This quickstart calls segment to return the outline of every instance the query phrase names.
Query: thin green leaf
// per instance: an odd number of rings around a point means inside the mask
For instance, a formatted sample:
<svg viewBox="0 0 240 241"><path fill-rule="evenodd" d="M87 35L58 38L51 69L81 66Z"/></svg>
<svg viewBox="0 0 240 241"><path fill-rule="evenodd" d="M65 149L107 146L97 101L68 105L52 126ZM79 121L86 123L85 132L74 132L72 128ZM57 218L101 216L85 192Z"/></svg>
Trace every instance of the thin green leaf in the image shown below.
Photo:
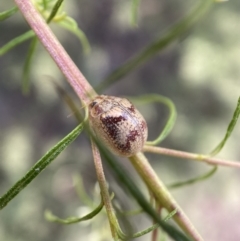
<svg viewBox="0 0 240 241"><path fill-rule="evenodd" d="M48 6L48 2L50 1L46 0L42 0L42 2L41 2L43 6L43 9L46 10Z"/></svg>
<svg viewBox="0 0 240 241"><path fill-rule="evenodd" d="M75 103L73 99L59 84L54 81L53 82L55 86L57 91L61 98L63 98L65 102L71 110L75 117L79 122L82 122L84 118L83 117L78 107Z"/></svg>
<svg viewBox="0 0 240 241"><path fill-rule="evenodd" d="M235 110L232 118L229 124L224 138L223 139L217 146L210 154L212 156L216 155L217 154L221 151L224 146L226 142L230 136L232 132L233 131L239 117L240 113L240 97L239 97L236 109Z"/></svg>
<svg viewBox="0 0 240 241"><path fill-rule="evenodd" d="M89 207L92 207L93 206L93 202L88 195L85 190L82 179L78 174L76 174L73 176L73 180L75 187L77 193L79 198L83 204Z"/></svg>
<svg viewBox="0 0 240 241"><path fill-rule="evenodd" d="M6 193L0 198L0 209L3 209L17 194L21 191L38 175L54 160L55 160L58 155L71 143L74 141L81 132L83 128L83 124L80 124L70 133L59 142L48 152L36 163L26 175L22 178Z"/></svg>
<svg viewBox="0 0 240 241"><path fill-rule="evenodd" d="M211 170L204 174L200 176L181 182L174 183L167 185L167 187L172 189L182 187L188 185L193 184L200 181L206 180L206 179L211 177L217 170L217 166L214 166Z"/></svg>
<svg viewBox="0 0 240 241"><path fill-rule="evenodd" d="M47 20L47 23L50 23L51 21L56 15L63 2L63 0L58 0L55 4L50 15Z"/></svg>
<svg viewBox="0 0 240 241"><path fill-rule="evenodd" d="M158 228L159 228L159 224L158 223L153 225L152 226L145 229L141 231L137 232L132 235L128 235L122 232L121 230L117 229L119 237L122 240L129 240L137 238L142 236L148 233L149 233L154 230Z"/></svg>
<svg viewBox="0 0 240 241"><path fill-rule="evenodd" d="M146 104L147 103L157 102L162 103L167 106L169 110L169 114L167 122L164 127L164 128L158 137L153 141L149 141L145 144L150 145L156 145L166 138L171 131L175 123L177 115L176 109L174 103L168 98L164 96L156 94L150 94L152 95L147 95L141 96L138 98L130 98L131 100Z"/></svg>
<svg viewBox="0 0 240 241"><path fill-rule="evenodd" d="M137 26L138 15L138 11L140 2L140 0L132 0L131 16L131 23L133 26Z"/></svg>
<svg viewBox="0 0 240 241"><path fill-rule="evenodd" d="M187 16L182 19L181 21L176 24L167 32L157 40L150 44L139 53L127 61L121 66L111 73L96 89L100 91L107 87L126 75L131 71L138 67L141 64L147 61L166 47L178 38L184 33L190 29L210 7L214 2L214 0L207 0L203 1L200 1L200 5L195 9Z"/></svg>
<svg viewBox="0 0 240 241"><path fill-rule="evenodd" d="M1 56L9 51L13 48L27 40L35 36L35 33L31 30L29 30L29 31L13 39L6 44L0 48L0 56Z"/></svg>
<svg viewBox="0 0 240 241"><path fill-rule="evenodd" d="M118 233L119 237L123 239L124 240L137 238L142 236L146 234L151 232L156 229L160 226L158 223L155 224L145 229L134 234L129 236L129 235L124 234L121 230L118 229ZM177 212L177 210L173 210L172 212L167 215L168 216L164 218L163 221L166 222L172 218Z"/></svg>
<svg viewBox="0 0 240 241"><path fill-rule="evenodd" d="M22 91L25 95L29 93L29 80L30 70L34 53L36 49L38 41L38 38L35 36L32 40L28 51L27 56L25 60L23 71L22 82Z"/></svg>
<svg viewBox="0 0 240 241"><path fill-rule="evenodd" d="M104 205L102 199L101 202L93 211L86 215L82 217L69 217L65 219L62 219L54 215L49 211L47 210L45 213L45 217L48 221L55 222L63 224L68 224L66 225L77 223L84 221L89 220L96 216L102 209Z"/></svg>
<svg viewBox="0 0 240 241"><path fill-rule="evenodd" d="M137 209L135 210L124 211L120 211L119 210L118 215L122 215L131 216L139 214L143 212L143 210L141 209Z"/></svg>
<svg viewBox="0 0 240 241"><path fill-rule="evenodd" d="M130 176L130 174L124 169L120 163L115 160L112 154L108 152L102 144L93 136L92 137L97 144L100 150L102 155L113 172L115 174L113 174L121 185L131 194L143 209L143 210L151 216L162 228L166 233L175 240L178 241L189 241L192 239L190 239L181 232L174 227L161 220L158 214L151 206L144 196L143 194Z"/></svg>
<svg viewBox="0 0 240 241"><path fill-rule="evenodd" d="M91 48L86 36L82 30L78 28L78 26L74 19L73 19L69 17L65 17L61 22L60 20L59 25L71 32L78 37L82 45L84 53L86 54L90 52Z"/></svg>
<svg viewBox="0 0 240 241"><path fill-rule="evenodd" d="M175 210L174 210L171 212L163 219L165 222L170 220L177 212L176 208Z"/></svg>
<svg viewBox="0 0 240 241"><path fill-rule="evenodd" d="M10 17L18 11L18 8L16 7L14 7L6 11L0 13L0 21L4 21L6 19Z"/></svg>

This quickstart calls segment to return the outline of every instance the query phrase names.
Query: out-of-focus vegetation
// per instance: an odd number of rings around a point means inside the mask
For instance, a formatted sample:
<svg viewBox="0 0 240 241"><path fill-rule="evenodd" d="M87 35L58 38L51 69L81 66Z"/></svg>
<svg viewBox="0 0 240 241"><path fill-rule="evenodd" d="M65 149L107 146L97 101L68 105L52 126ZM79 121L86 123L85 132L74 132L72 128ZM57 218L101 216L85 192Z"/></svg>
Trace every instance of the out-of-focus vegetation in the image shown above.
<svg viewBox="0 0 240 241"><path fill-rule="evenodd" d="M169 97L176 105L178 113L177 123L169 137L162 144L163 146L200 153L209 153L223 137L229 120L235 107L240 91L239 83L240 75L240 1L234 0L216 4L195 27L145 64L136 69L116 84L105 90L104 93L114 95L138 95L150 93L158 93ZM71 91L53 62L41 46L34 60L30 78L32 84L29 96L23 96L21 92L21 79L23 63L29 43L25 43L0 58L0 181L0 194L4 193L13 184L53 145L77 125L74 117L56 93L49 76ZM54 31L68 52L93 86L96 86L115 69L165 31L193 8L193 1L159 1L153 0L141 1L139 12L138 28L131 25L131 1L88 1L66 1L67 10L75 19L88 38L92 48L91 53L87 56L83 55L81 45L76 37L54 27ZM76 196L71 177L77 172L82 176L87 192L94 198L93 190L96 180L91 151L87 139L83 136L76 141L43 173L5 209L1 211L0 230L0 240L36 240L79 240L83 237L87 240L110 240L109 230L104 215L96 218L90 223L68 226L49 223L44 219L44 210L48 208L64 217L84 212L84 203ZM240 239L239 223L240 201L238 190L239 171L231 168L219 168L217 174L207 181L173 191L174 195L206 240L221 240L236 241ZM198 175L207 170L207 166L187 161L153 155L149 155L155 170L166 183L187 179ZM0 46L29 29L19 13L0 24ZM157 106L140 107L149 124L149 139L154 139L156 132L160 131L166 117L165 109ZM240 129L238 125L220 156L231 159L240 160L239 145ZM108 180L127 209L134 207L135 203L127 200L118 184L114 182L114 178L108 172ZM140 215L130 221L139 229L146 227L149 221ZM8 1L2 0L0 12L13 6ZM131 164L124 162L128 169L132 170ZM145 235L141 240L148 240Z"/></svg>

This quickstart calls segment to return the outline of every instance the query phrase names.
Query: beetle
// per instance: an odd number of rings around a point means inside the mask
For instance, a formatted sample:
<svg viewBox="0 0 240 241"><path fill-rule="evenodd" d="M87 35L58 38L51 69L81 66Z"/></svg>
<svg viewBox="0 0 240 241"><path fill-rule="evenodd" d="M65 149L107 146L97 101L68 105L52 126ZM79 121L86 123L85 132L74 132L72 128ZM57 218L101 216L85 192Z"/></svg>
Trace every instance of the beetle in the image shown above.
<svg viewBox="0 0 240 241"><path fill-rule="evenodd" d="M115 97L116 96L99 95L92 100L88 107L89 121L89 125L93 132L100 141L107 146L110 151L118 156L129 157L141 151L147 139L148 131L147 123L144 118L141 114L131 102L125 98Z"/></svg>

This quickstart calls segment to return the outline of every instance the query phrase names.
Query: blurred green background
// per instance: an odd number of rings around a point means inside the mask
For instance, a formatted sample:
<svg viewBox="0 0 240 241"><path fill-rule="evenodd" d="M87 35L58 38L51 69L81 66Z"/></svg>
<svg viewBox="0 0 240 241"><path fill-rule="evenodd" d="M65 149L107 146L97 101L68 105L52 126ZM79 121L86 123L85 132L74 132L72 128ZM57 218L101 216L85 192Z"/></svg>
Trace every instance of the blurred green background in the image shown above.
<svg viewBox="0 0 240 241"><path fill-rule="evenodd" d="M176 105L178 116L176 124L172 132L160 146L192 152L208 154L223 137L236 105L240 92L240 0L233 0L216 4L193 28L153 58L101 93L122 96L137 96L150 93L157 93L169 97ZM4 194L42 155L75 127L77 123L73 114L55 91L51 78L60 84L78 101L76 97L53 62L43 48L39 46L33 62L31 73L31 93L25 97L21 91L21 79L23 64L29 44L27 41L0 58L0 195ZM90 222L66 226L47 222L44 218L44 210L49 209L59 216L83 215L87 210L82 201L78 199L71 179L75 173L81 175L87 192L97 204L99 200L96 189L96 178L89 141L86 135L82 135L65 151L38 177L0 213L0 240L15 241L69 240L106 241L111 240L107 221L104 213ZM90 55L84 55L78 39L68 32L52 25L55 33L69 54L92 85L96 86L115 69L150 43L157 37L163 35L167 29L188 13L197 4L189 0L155 0L141 1L137 28L131 25L131 0L114 1L106 0L98 1L80 0L70 0L65 5L67 13L75 19L88 38L92 48ZM239 170L225 167L221 167L211 179L186 187L171 192L186 212L206 241L240 241L240 231L239 227L240 211ZM146 154L160 177L166 184L194 177L210 169L207 165L168 157ZM158 104L149 106L139 106L149 125L149 140L152 140L164 125L167 115L166 109ZM17 13L12 18L0 23L0 46L29 29L21 14ZM238 124L227 144L219 156L227 159L240 160L240 125ZM135 202L126 196L110 172L106 170L109 183L116 193L116 198L126 209L136 208ZM141 215L130 220L137 231L148 226L151 220ZM125 159L119 159L139 182L140 187L145 188L131 166ZM13 2L1 0L0 11L4 11L13 6ZM147 235L137 240L149 240L151 236Z"/></svg>

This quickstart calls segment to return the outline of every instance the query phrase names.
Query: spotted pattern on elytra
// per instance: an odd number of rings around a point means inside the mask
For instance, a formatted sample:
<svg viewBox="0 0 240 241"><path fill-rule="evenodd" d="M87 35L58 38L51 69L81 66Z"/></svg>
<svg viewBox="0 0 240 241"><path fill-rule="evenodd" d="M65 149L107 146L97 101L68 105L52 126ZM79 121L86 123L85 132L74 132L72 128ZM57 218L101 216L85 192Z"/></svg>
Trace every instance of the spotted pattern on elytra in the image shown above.
<svg viewBox="0 0 240 241"><path fill-rule="evenodd" d="M133 155L142 150L143 146L146 141L148 132L147 124L145 120L138 110L134 107L132 103L126 99L112 96L100 95L95 98L89 105L89 123L91 128L99 140L103 142L113 153L120 156L124 156L128 157Z"/></svg>

